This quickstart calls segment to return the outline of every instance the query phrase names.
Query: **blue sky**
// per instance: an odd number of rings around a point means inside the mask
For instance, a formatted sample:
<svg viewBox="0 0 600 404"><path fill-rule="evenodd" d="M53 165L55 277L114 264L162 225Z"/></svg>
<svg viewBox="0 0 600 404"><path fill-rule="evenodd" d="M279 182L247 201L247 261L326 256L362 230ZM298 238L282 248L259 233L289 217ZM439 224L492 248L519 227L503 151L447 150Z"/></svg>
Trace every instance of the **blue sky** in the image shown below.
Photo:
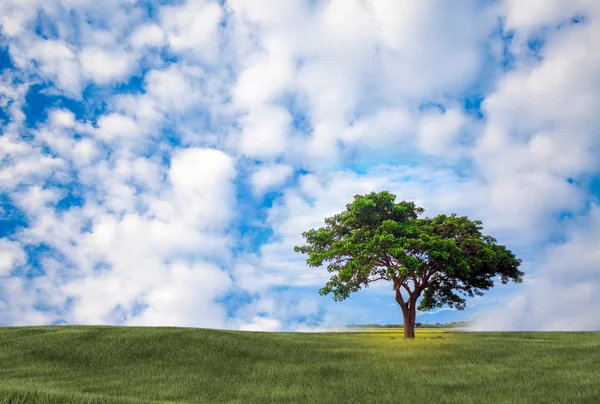
<svg viewBox="0 0 600 404"><path fill-rule="evenodd" d="M0 8L0 325L73 324L172 325L254 330L311 330L348 323L399 323L402 316L388 284L373 285L340 304L316 293L328 277L324 268L309 269L292 247L302 242L301 232L321 225L325 217L341 211L354 195L386 190L426 208L426 215L454 212L484 221L485 230L524 259L525 284L497 287L482 297L470 299L465 312L445 309L418 316L420 321L433 323L485 316L491 329L587 330L600 328L600 229L600 6L592 0L563 1L467 0L451 6L445 1L340 0L110 1L73 0L65 1L4 0Z"/></svg>

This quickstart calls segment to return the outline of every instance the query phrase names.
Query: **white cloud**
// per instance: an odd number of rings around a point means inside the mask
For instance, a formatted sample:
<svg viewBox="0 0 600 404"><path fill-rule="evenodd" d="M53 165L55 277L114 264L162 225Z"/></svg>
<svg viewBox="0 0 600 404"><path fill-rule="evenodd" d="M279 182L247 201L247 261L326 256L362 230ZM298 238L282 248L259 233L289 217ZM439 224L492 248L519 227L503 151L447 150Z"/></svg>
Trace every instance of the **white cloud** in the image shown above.
<svg viewBox="0 0 600 404"><path fill-rule="evenodd" d="M524 2L516 0L509 0L504 2L505 13L507 18L506 24L509 29L516 28L522 30L526 33L534 29L539 28L544 25L553 25L561 23L571 18L589 14L591 11L596 17L600 9L594 0L552 0L548 1L534 0Z"/></svg>
<svg viewBox="0 0 600 404"><path fill-rule="evenodd" d="M166 70L154 70L148 73L145 77L145 87L148 95L153 98L157 109L167 111L172 110L177 112L183 111L199 101L200 95L193 77L187 74L189 72L176 66L173 66Z"/></svg>
<svg viewBox="0 0 600 404"><path fill-rule="evenodd" d="M240 308L237 312L237 320L232 325L240 329L250 331L281 331L285 330L294 331L307 331L314 328L321 310L318 297L307 297L295 291L273 291L267 294L259 295L249 304Z"/></svg>
<svg viewBox="0 0 600 404"><path fill-rule="evenodd" d="M156 24L146 24L146 25L139 26L131 36L130 41L134 48L141 48L145 46L160 46L164 43L165 37L163 32L161 28Z"/></svg>
<svg viewBox="0 0 600 404"><path fill-rule="evenodd" d="M25 263L26 257L25 253L21 247L18 242L11 241L5 238L0 238L0 276L5 276L9 275L10 271L17 266Z"/></svg>
<svg viewBox="0 0 600 404"><path fill-rule="evenodd" d="M219 150L209 149L187 149L180 152L173 157L169 176L173 187L173 196L177 211L193 223L205 225L220 225L231 218L231 208L234 196L231 182L236 175L235 163L232 158Z"/></svg>
<svg viewBox="0 0 600 404"><path fill-rule="evenodd" d="M60 194L57 190L51 189L46 189L36 185L24 189L25 190L14 193L13 198L19 207L31 214L34 215L41 210L48 204L58 201L60 198Z"/></svg>
<svg viewBox="0 0 600 404"><path fill-rule="evenodd" d="M411 95L422 95L427 92L454 89L469 82L477 72L482 61L481 47L486 36L494 29L495 19L493 8L481 7L481 3L474 1L466 1L457 6L437 1L410 1L401 3L393 1L368 1L374 17L375 33L381 38L389 53L385 58L384 71L389 74L386 78L391 90Z"/></svg>
<svg viewBox="0 0 600 404"><path fill-rule="evenodd" d="M50 119L52 123L58 126L67 128L71 128L75 126L75 115L71 111L62 109L53 110L50 114Z"/></svg>
<svg viewBox="0 0 600 404"><path fill-rule="evenodd" d="M527 240L550 238L554 232L552 219L567 211L580 211L585 205L586 196L580 189L569 183L562 177L538 171L520 173L512 178L498 178L488 184L488 197L486 205L482 207L488 219L486 223L491 226L500 230L520 233L516 239Z"/></svg>
<svg viewBox="0 0 600 404"><path fill-rule="evenodd" d="M26 281L9 277L1 286L0 323L46 323L61 319L81 323L171 324L260 329L303 329L299 322L341 321L347 317L304 295L328 278L323 269L307 269L303 257L293 252L302 231L322 225L323 218L338 212L357 194L387 189L426 208L428 214L455 212L483 220L486 230L508 244L535 254L543 241L563 236L567 227L556 218L567 211L577 215L594 198L581 184L598 173L600 88L599 10L594 1L482 2L471 0L451 5L441 1L339 0L320 2L263 0L200 1L158 6L153 17L133 0L73 0L44 2L7 0L0 3L0 24L15 71L6 70L0 80L0 106L8 115L0 140L0 187L26 215L30 227L14 234L16 248L43 243L55 249L39 258L45 274ZM596 237L579 222L565 245L551 250L535 281L512 303L547 323L550 313L532 302L534 297L545 303L544 289L557 282L565 284L565 297L593 308L598 285L587 239ZM273 238L253 248L259 252L233 253L237 224L235 179L249 177L256 204L267 191L282 191L269 210L265 224L273 229ZM25 95L33 84L49 85L44 94L53 101L47 122L30 125ZM216 301L230 291L245 291L254 297L230 318ZM568 317L560 313L573 307L547 303L559 314L550 328L586 328L587 311ZM482 121L464 112L464 96L482 95ZM84 205L58 210L54 207L69 189L81 197ZM568 267L562 256L578 262L577 282L570 284L559 266ZM142 88L121 86L116 94L108 84L124 83L142 74ZM33 308L42 301L53 308L43 314ZM55 95L76 99L83 111L65 108L73 101ZM506 72L501 69L505 50L512 60ZM373 309L365 306L355 318L368 318ZM253 159L255 164L237 165L238 157ZM312 171L291 181L287 178L300 170ZM530 50L531 39L539 39L540 50ZM88 93L80 90L91 83L101 84ZM580 24L568 23L576 15L582 15ZM73 298L72 309L63 309L68 298ZM13 248L7 261L21 256Z"/></svg>
<svg viewBox="0 0 600 404"><path fill-rule="evenodd" d="M486 329L519 330L524 329L550 331L561 330L565 331L592 330L600 330L600 318L597 314L600 295L600 255L597 247L600 243L600 207L594 205L586 216L578 218L571 224L569 233L565 242L551 246L532 266L531 280L517 291L507 297L505 303L488 311L484 315L487 320Z"/></svg>
<svg viewBox="0 0 600 404"><path fill-rule="evenodd" d="M0 104L7 114L8 121L2 128L3 134L0 138L0 189L7 193L15 189L31 185L55 175L59 175L67 164L63 159L46 154L38 142L29 142L23 139L23 125L25 118L23 111L25 96L29 87L28 83L19 83L12 74L7 73L0 80Z"/></svg>
<svg viewBox="0 0 600 404"><path fill-rule="evenodd" d="M32 149L26 148L26 153L14 153L12 157L20 156L14 163L0 171L0 187L5 188L12 188L21 185L25 185L34 183L38 181L42 178L46 178L50 176L55 172L64 167L65 163L62 159L50 157L42 154L39 149Z"/></svg>
<svg viewBox="0 0 600 404"><path fill-rule="evenodd" d="M7 0L0 3L0 28L3 34L10 38L11 37L15 37L23 33L29 20L34 17L37 6L37 0L15 0L11 1Z"/></svg>
<svg viewBox="0 0 600 404"><path fill-rule="evenodd" d="M40 63L40 71L45 75L51 79L56 80L57 84L65 90L75 94L79 93L81 86L81 79L80 68L76 54L73 49L66 44L59 41L51 40L37 40L28 52L29 57Z"/></svg>
<svg viewBox="0 0 600 404"><path fill-rule="evenodd" d="M119 81L125 78L134 67L135 60L135 56L129 53L120 51L108 51L104 49L96 47L85 47L81 52L80 56L82 71L83 75L97 83L102 84L106 84L115 81Z"/></svg>
<svg viewBox="0 0 600 404"><path fill-rule="evenodd" d="M266 103L281 95L290 84L294 74L292 57L286 43L274 38L268 38L264 40L264 51L250 57L244 62L247 64L241 72L233 90L233 94L237 104L243 108L252 109L257 108Z"/></svg>
<svg viewBox="0 0 600 404"><path fill-rule="evenodd" d="M381 109L375 114L358 120L352 123L340 138L347 144L359 143L361 147L375 147L382 148L388 145L403 141L405 142L409 141L412 134L415 130L415 119L410 112L401 107L394 109Z"/></svg>
<svg viewBox="0 0 600 404"><path fill-rule="evenodd" d="M540 213L559 215L565 211L581 211L589 197L577 186L567 183L567 179L588 175L599 169L597 156L600 146L597 134L600 123L595 112L600 106L600 79L594 72L600 68L600 61L598 57L600 25L596 19L586 24L569 26L549 33L541 53L542 59L536 63L522 65L499 80L497 90L487 96L483 104L487 122L474 150L474 155L483 177L487 179L492 197L490 207L496 214L493 220L497 224L504 223L506 228L522 228L525 233L535 233L540 227L548 231L549 217Z"/></svg>
<svg viewBox="0 0 600 404"><path fill-rule="evenodd" d="M38 299L34 291L26 287L24 280L16 277L11 277L7 279L4 279L0 287L2 294L0 298L0 324L15 326L47 325L53 322L56 318L56 314L52 313L39 311L35 309L36 302L38 304Z"/></svg>
<svg viewBox="0 0 600 404"><path fill-rule="evenodd" d="M431 154L440 155L448 155L460 134L465 124L466 118L461 112L455 109L451 109L442 113L439 111L426 113L420 120L417 138L418 145L425 151Z"/></svg>
<svg viewBox="0 0 600 404"><path fill-rule="evenodd" d="M98 120L98 128L97 132L101 140L109 141L121 137L136 137L140 132L140 128L136 121L131 118L130 117L118 114L110 114L101 116Z"/></svg>
<svg viewBox="0 0 600 404"><path fill-rule="evenodd" d="M193 58L200 56L206 59L211 60L216 56L219 40L218 32L222 14L221 8L216 1L188 1L181 5L162 8L160 22L163 30L166 34L169 45L175 52L194 52L189 56Z"/></svg>
<svg viewBox="0 0 600 404"><path fill-rule="evenodd" d="M89 164L98 154L98 150L95 143L89 139L82 139L75 144L73 151L73 160L76 165L81 166Z"/></svg>
<svg viewBox="0 0 600 404"><path fill-rule="evenodd" d="M311 125L310 139L286 142L293 155L303 154L305 165L325 170L324 162L338 160L340 145L350 149L384 149L390 141L403 141L416 125L409 111L417 109L422 99L435 99L460 90L476 78L484 57L484 42L494 29L497 22L494 7L477 8L481 3L469 1L456 8L432 1L399 3L391 1L335 1L317 4L311 7L303 2L288 2L285 8L273 1L254 2L252 6L242 1L229 2L233 15L234 40L243 65L233 92L236 106L250 115L269 107L275 98L292 93L302 104ZM267 129L268 121L260 129L266 133L282 133L281 121L274 118Z"/></svg>
<svg viewBox="0 0 600 404"><path fill-rule="evenodd" d="M169 318L169 323L174 326L198 326L212 328L224 328L227 315L221 305L214 302L217 298L221 298L231 285L231 281L228 275L220 269L209 265L198 264L191 266L179 263L173 265L169 268L167 277L146 295L145 301L150 307L139 316L133 319L129 324L134 325L163 325L165 318Z"/></svg>
<svg viewBox="0 0 600 404"><path fill-rule="evenodd" d="M286 109L278 107L266 107L259 110L255 110L239 119L242 130L241 136L238 147L241 153L253 157L264 158L275 157L280 154L285 150L287 138L291 121L291 117L289 113Z"/></svg>
<svg viewBox="0 0 600 404"><path fill-rule="evenodd" d="M248 331L261 331L265 332L282 331L282 323L278 320L265 317L258 316L254 316L251 321L253 322L241 326L239 330Z"/></svg>
<svg viewBox="0 0 600 404"><path fill-rule="evenodd" d="M117 161L113 169L94 182L98 186L105 182L105 190L111 192L101 207L89 201L84 207L59 213L47 205L48 201L58 199L40 196L53 195L49 189L23 195L21 206L32 212L31 226L21 236L29 243L44 242L56 249L67 258L59 265L46 264L46 275L35 279L38 294L45 296L46 303L61 307L69 297L73 300L73 310L62 315L68 322L82 324L102 324L118 322L141 325L163 324L166 317L174 325L225 327L227 315L222 307L213 301L230 289L231 280L225 272L209 261L227 261L231 242L222 230L232 216L232 181L235 175L234 160L220 151L208 149L187 149L173 156L169 176L172 186L160 196L144 195L151 208L143 215L134 207L139 197L129 191L127 183L133 179L156 179L151 163L139 159ZM91 223L89 232L81 233L80 228L88 219ZM112 215L111 209L124 210L122 215Z"/></svg>
<svg viewBox="0 0 600 404"><path fill-rule="evenodd" d="M269 287L278 286L283 286L287 284L285 277L272 272L266 271L263 266L259 265L255 266L248 263L240 263L233 269L233 275L236 287L254 294L262 292L268 292Z"/></svg>
<svg viewBox="0 0 600 404"><path fill-rule="evenodd" d="M277 187L283 184L288 177L293 173L293 169L291 166L280 164L273 164L271 165L260 166L257 171L252 174L251 181L255 194L260 195L269 190Z"/></svg>
<svg viewBox="0 0 600 404"><path fill-rule="evenodd" d="M87 137L87 134L95 132L90 124L76 121L74 115L71 111L60 109L56 109L49 112L49 119L46 125L42 125L34 132L36 141L43 145L50 150L52 155L56 156L55 161L59 158L65 163L72 164L76 169L89 164L101 155L100 149L95 141ZM61 164L61 168L66 168L68 164ZM80 138L73 137L76 132Z"/></svg>

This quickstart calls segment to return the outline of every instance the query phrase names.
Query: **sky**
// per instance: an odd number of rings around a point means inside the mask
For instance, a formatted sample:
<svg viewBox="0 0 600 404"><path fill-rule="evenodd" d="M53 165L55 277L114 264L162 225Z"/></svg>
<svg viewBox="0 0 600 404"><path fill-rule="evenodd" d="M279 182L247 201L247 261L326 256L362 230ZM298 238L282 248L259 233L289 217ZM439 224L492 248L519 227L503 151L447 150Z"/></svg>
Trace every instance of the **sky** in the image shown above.
<svg viewBox="0 0 600 404"><path fill-rule="evenodd" d="M424 208L426 216L455 213L484 221L484 230L523 258L524 284L497 286L482 297L469 298L465 312L445 309L419 314L417 321L432 323L486 317L488 330L600 330L600 3L596 0L243 0L36 0L1 0L0 5L0 325L95 324L202 327L270 331L308 331L352 323L400 323L402 317L390 284L377 283L339 304L317 293L329 276L325 268L309 268L292 247L303 243L301 232L324 224L324 218L340 212L358 194L386 191Z"/></svg>

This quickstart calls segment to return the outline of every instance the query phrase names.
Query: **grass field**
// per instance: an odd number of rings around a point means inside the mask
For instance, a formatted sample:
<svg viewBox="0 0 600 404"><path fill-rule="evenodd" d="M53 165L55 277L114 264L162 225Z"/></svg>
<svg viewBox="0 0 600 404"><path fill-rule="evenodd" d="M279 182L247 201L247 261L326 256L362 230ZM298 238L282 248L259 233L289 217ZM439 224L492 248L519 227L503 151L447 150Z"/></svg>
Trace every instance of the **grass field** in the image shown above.
<svg viewBox="0 0 600 404"><path fill-rule="evenodd" d="M299 333L259 333L172 328L79 327L54 327L0 328L0 403L164 403L168 402L269 403L593 403L600 403L600 333L448 333L438 330L421 330L414 341L402 340L402 330L382 330L354 333L303 334Z"/></svg>

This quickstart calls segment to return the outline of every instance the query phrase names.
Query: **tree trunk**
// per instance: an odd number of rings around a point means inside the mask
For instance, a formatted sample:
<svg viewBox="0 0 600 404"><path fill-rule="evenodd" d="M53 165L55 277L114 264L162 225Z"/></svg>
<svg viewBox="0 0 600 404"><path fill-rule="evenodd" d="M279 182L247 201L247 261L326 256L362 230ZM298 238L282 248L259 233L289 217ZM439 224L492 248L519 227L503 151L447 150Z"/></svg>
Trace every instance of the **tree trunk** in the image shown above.
<svg viewBox="0 0 600 404"><path fill-rule="evenodd" d="M415 339L415 331L414 333L416 314L416 303L418 296L419 291L416 293L410 293L410 295L407 302L405 302L400 291L400 285L396 280L394 284L395 295L395 299L401 308L403 313L404 323L404 339Z"/></svg>
<svg viewBox="0 0 600 404"><path fill-rule="evenodd" d="M404 339L415 339L415 325L416 311L414 305L410 305L413 307L409 307L409 305L405 305L402 309L403 313L404 329Z"/></svg>

